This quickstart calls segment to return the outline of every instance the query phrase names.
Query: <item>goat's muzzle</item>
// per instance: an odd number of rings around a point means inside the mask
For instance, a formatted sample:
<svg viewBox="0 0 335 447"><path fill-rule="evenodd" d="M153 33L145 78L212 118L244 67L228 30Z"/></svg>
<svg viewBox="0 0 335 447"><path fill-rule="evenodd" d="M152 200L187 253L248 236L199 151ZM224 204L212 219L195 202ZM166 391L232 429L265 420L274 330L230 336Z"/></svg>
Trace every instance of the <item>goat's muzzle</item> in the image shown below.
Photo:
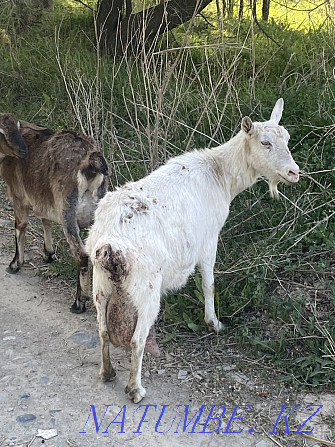
<svg viewBox="0 0 335 447"><path fill-rule="evenodd" d="M294 184L298 182L299 180L299 168L295 169L291 169L285 176L282 176L286 184Z"/></svg>
<svg viewBox="0 0 335 447"><path fill-rule="evenodd" d="M299 167L294 161L292 164L285 169L284 169L280 172L277 171L277 173L280 178L282 182L288 185L292 185L298 182L299 181L299 177L300 171Z"/></svg>
<svg viewBox="0 0 335 447"><path fill-rule="evenodd" d="M28 155L28 150L26 146L27 145L20 145L18 153L19 158L22 159L27 159Z"/></svg>
<svg viewBox="0 0 335 447"><path fill-rule="evenodd" d="M14 156L21 159L26 159L28 155L28 149L19 131L15 128L14 129L10 129L10 130L7 135L7 142L8 146L12 149L10 150L13 151L12 156Z"/></svg>
<svg viewBox="0 0 335 447"><path fill-rule="evenodd" d="M292 183L297 183L299 180L299 169L291 169L288 173L288 178L291 184Z"/></svg>

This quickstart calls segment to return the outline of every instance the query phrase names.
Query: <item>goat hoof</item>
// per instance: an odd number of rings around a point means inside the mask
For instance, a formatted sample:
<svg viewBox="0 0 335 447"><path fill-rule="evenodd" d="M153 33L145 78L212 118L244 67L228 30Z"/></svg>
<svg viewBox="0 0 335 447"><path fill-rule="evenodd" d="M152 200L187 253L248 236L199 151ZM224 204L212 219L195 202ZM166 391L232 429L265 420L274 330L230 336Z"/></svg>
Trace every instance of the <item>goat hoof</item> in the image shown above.
<svg viewBox="0 0 335 447"><path fill-rule="evenodd" d="M99 376L103 383L104 382L113 381L116 377L116 373L112 367L109 371L100 371Z"/></svg>
<svg viewBox="0 0 335 447"><path fill-rule="evenodd" d="M214 332L218 333L223 331L225 327L224 324L217 320L215 321L211 321L207 322L208 325L210 329L216 331Z"/></svg>
<svg viewBox="0 0 335 447"><path fill-rule="evenodd" d="M80 314L85 312L86 310L85 302L88 300L90 299L86 296L81 296L78 300L76 299L70 309L72 313Z"/></svg>
<svg viewBox="0 0 335 447"><path fill-rule="evenodd" d="M125 392L129 398L131 400L135 403L139 403L145 396L146 394L146 390L141 386L137 388L132 388L127 385L125 389Z"/></svg>
<svg viewBox="0 0 335 447"><path fill-rule="evenodd" d="M45 252L44 261L46 263L52 263L55 259L55 255L56 254L52 253Z"/></svg>
<svg viewBox="0 0 335 447"><path fill-rule="evenodd" d="M70 310L72 313L79 314L83 313L87 310L86 309L85 305L79 306L78 306L76 302L71 306Z"/></svg>
<svg viewBox="0 0 335 447"><path fill-rule="evenodd" d="M15 274L16 273L20 270L20 266L18 265L17 264L14 268L12 265L10 265L6 268L6 272L11 274Z"/></svg>

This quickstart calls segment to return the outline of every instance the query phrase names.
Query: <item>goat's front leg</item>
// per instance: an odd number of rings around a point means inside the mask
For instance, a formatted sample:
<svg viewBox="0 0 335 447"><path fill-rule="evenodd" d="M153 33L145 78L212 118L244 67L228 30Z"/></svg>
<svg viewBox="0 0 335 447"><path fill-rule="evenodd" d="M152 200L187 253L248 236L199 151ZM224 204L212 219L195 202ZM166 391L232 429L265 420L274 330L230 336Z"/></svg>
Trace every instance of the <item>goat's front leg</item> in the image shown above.
<svg viewBox="0 0 335 447"><path fill-rule="evenodd" d="M199 265L202 278L202 287L205 300L205 321L209 326L217 332L219 332L224 329L224 325L218 320L215 310L214 303L215 290L214 281L214 275L213 273L216 255L216 251L217 243L214 243L208 246L209 250L207 256L203 259Z"/></svg>
<svg viewBox="0 0 335 447"><path fill-rule="evenodd" d="M24 262L24 241L27 225L28 224L29 208L25 207L21 203L17 203L13 200L13 204L15 219L15 237L16 251L14 257L10 263L7 271L10 273L17 273Z"/></svg>
<svg viewBox="0 0 335 447"><path fill-rule="evenodd" d="M75 190L68 196L67 204L68 204L63 213L63 230L75 260L77 268L77 289L76 298L70 310L75 313L81 313L86 311L85 303L89 298L90 285L88 266L88 257L86 253L80 236L80 232L76 217L77 197L77 191Z"/></svg>
<svg viewBox="0 0 335 447"><path fill-rule="evenodd" d="M74 313L83 313L86 309L85 304L88 299L89 301L90 287L90 281L88 265L89 259L84 250L82 246L77 252L78 260L76 260L77 266L77 289L75 301L71 307L71 311Z"/></svg>
<svg viewBox="0 0 335 447"><path fill-rule="evenodd" d="M42 222L44 234L44 256L45 254L44 260L46 263L50 263L54 261L55 258L54 253L52 234L52 221L51 221L47 219L42 219Z"/></svg>

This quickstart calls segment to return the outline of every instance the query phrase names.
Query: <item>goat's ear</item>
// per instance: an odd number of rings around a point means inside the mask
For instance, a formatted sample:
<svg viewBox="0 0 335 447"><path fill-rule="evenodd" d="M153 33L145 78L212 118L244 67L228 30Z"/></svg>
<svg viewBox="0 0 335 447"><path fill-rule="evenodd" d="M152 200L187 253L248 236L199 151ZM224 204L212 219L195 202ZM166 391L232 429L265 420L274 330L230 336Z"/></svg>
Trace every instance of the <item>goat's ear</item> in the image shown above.
<svg viewBox="0 0 335 447"><path fill-rule="evenodd" d="M284 105L284 102L283 98L279 98L276 103L273 109L271 114L270 121L272 121L276 124L280 124L279 123L281 119Z"/></svg>
<svg viewBox="0 0 335 447"><path fill-rule="evenodd" d="M241 127L243 131L250 135L253 133L254 127L252 120L247 116L242 119Z"/></svg>
<svg viewBox="0 0 335 447"><path fill-rule="evenodd" d="M37 126L37 125L21 120L20 121L20 126L19 128L21 136L25 137L26 136L31 135L29 136L35 135L36 132L38 132L48 129L45 127Z"/></svg>
<svg viewBox="0 0 335 447"><path fill-rule="evenodd" d="M48 128L36 125L35 124L20 120L20 125L21 129L28 128L26 129L34 130L38 131L45 130Z"/></svg>

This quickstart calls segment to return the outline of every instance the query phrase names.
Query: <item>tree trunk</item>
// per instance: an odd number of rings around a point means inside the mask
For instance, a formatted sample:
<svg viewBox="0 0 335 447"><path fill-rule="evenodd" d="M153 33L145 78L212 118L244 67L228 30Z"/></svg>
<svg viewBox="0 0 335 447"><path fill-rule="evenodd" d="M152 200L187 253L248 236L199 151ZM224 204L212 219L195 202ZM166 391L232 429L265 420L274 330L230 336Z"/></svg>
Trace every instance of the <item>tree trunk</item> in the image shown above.
<svg viewBox="0 0 335 447"><path fill-rule="evenodd" d="M126 0L126 17L129 17L131 15L132 11L133 7L132 9L132 0Z"/></svg>
<svg viewBox="0 0 335 447"><path fill-rule="evenodd" d="M262 9L262 18L264 21L268 21L269 16L270 0L263 0Z"/></svg>
<svg viewBox="0 0 335 447"><path fill-rule="evenodd" d="M251 7L252 9L252 16L256 21L257 19L257 1L255 0L253 0Z"/></svg>
<svg viewBox="0 0 335 447"><path fill-rule="evenodd" d="M228 17L232 17L233 16L234 6L234 0L228 0Z"/></svg>
<svg viewBox="0 0 335 447"><path fill-rule="evenodd" d="M238 13L239 19L242 19L244 14L244 0L240 0L239 9L239 15Z"/></svg>
<svg viewBox="0 0 335 447"><path fill-rule="evenodd" d="M227 5L226 0L222 0L222 18L224 18L226 13Z"/></svg>
<svg viewBox="0 0 335 447"><path fill-rule="evenodd" d="M98 30L101 35L103 42L108 43L113 49L116 44L116 31L118 26L122 19L122 14L123 0L100 0L98 3L97 24Z"/></svg>
<svg viewBox="0 0 335 447"><path fill-rule="evenodd" d="M98 28L101 32L109 51L117 54L124 53L136 55L139 54L146 44L150 44L162 34L188 21L205 8L213 0L175 0L165 1L155 6L142 11L138 13L123 17L124 0L100 0L97 19Z"/></svg>

